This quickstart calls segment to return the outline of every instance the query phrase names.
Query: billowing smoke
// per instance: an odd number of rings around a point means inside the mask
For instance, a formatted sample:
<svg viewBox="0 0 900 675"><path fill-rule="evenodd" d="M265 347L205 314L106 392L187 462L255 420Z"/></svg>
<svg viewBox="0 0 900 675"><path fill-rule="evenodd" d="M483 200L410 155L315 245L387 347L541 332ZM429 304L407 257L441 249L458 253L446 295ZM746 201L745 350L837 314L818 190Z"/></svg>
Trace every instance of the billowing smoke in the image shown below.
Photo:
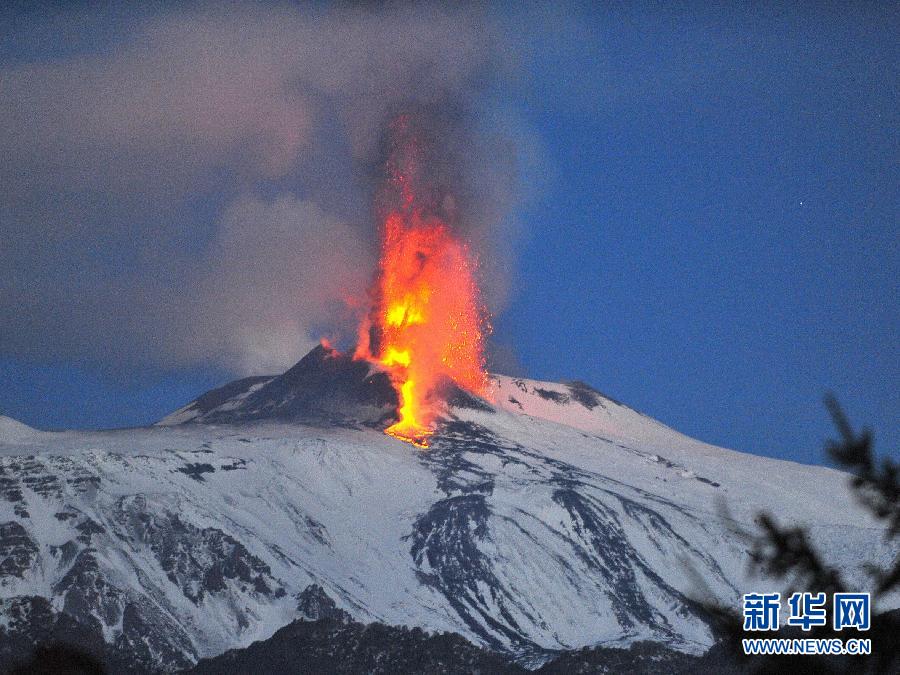
<svg viewBox="0 0 900 675"><path fill-rule="evenodd" d="M395 6L309 9L243 6L169 11L163 14L95 18L65 11L51 19L54 27L73 25L94 37L88 51L77 40L37 59L28 45L0 61L0 268L0 353L25 358L83 359L115 366L135 364L175 367L211 362L241 373L276 371L292 363L322 335L344 337L354 333L372 276L377 243L372 205L386 124L399 112L416 111L436 140L431 177L453 197L442 205L481 258L485 298L494 309L505 300L512 222L509 215L518 197L518 167L526 139L514 125L501 132L484 121L482 92L493 78L514 72L516 64L493 19L482 10ZM16 17L18 33L28 35L50 30L28 16Z"/></svg>

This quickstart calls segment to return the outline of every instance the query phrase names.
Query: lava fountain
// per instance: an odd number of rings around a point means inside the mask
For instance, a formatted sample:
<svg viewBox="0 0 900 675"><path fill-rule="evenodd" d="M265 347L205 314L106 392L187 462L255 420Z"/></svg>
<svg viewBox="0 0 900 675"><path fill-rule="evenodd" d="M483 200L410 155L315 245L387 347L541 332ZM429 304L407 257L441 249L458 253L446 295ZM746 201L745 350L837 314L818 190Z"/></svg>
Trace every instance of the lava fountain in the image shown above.
<svg viewBox="0 0 900 675"><path fill-rule="evenodd" d="M381 249L377 275L373 288L373 308L360 327L356 357L378 362L388 370L399 399L398 420L384 432L420 447L426 447L448 391L455 385L477 395L486 395L488 383L484 355L484 341L489 325L476 280L476 264L467 244L455 235L438 208L434 208L435 191L424 184L421 162L424 157L414 124L408 116L400 116L391 126L391 143L381 217Z"/></svg>

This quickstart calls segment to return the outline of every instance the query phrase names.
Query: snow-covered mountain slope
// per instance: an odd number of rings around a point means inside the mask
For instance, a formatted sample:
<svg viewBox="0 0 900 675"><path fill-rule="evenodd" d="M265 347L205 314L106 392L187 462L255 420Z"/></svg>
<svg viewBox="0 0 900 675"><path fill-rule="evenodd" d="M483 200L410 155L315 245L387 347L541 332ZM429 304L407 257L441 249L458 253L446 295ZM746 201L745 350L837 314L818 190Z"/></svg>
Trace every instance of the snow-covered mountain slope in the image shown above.
<svg viewBox="0 0 900 675"><path fill-rule="evenodd" d="M199 421L206 415L221 408L225 410L233 409L239 406L246 397L256 391L274 378L276 376L256 376L240 379L208 392L181 408L171 413L158 422L158 425L164 426L175 425L193 421Z"/></svg>
<svg viewBox="0 0 900 675"><path fill-rule="evenodd" d="M7 442L14 442L36 437L40 432L12 418L0 415L0 443Z"/></svg>
<svg viewBox="0 0 900 675"><path fill-rule="evenodd" d="M887 561L892 553L882 542L882 529L854 504L843 473L719 449L688 438L580 384L561 385L499 376L493 378L493 407L462 398L425 452L385 435L377 428L392 402L379 373L319 347L283 376L238 382L198 399L151 429L42 434L39 441L0 440L0 589L4 632L65 616L100 632L106 641L149 667L175 668L266 637L306 613L304 594L314 584L354 619L458 632L476 643L536 661L553 650L653 639L687 652L700 653L712 643L711 631L689 598L711 594L726 606L738 608L740 593L777 587L769 581L747 578L747 552L734 527L748 525L759 510L775 512L782 521L809 524L814 541L859 584L862 562ZM735 521L722 517L720 503L726 505Z"/></svg>

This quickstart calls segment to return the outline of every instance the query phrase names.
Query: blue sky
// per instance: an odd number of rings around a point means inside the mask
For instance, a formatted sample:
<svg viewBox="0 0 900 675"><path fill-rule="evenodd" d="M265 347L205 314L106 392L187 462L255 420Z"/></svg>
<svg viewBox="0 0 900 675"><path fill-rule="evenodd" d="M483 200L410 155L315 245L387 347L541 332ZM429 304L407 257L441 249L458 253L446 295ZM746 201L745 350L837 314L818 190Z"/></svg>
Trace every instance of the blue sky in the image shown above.
<svg viewBox="0 0 900 675"><path fill-rule="evenodd" d="M880 451L897 455L900 367L898 188L898 89L897 12L870 13L795 11L715 12L687 22L649 11L636 11L627 22L595 16L596 46L559 57L576 61L575 73L599 73L584 95L584 109L566 110L553 105L559 64L534 63L539 87L528 101L556 171L527 214L529 238L519 257L519 291L511 308L497 319L497 336L515 344L527 372L541 378L578 377L689 434L719 445L806 462L822 462L821 441L832 431L821 397L833 390L856 423L872 426ZM618 83L614 106L605 106L606 82ZM583 110L608 110L598 117Z"/></svg>
<svg viewBox="0 0 900 675"><path fill-rule="evenodd" d="M900 314L898 310L900 181L898 137L898 10L888 4L850 7L815 5L705 8L691 4L674 9L651 5L572 7L572 16L545 22L518 13L501 16L500 23L516 33L517 71L513 76L495 75L476 103L487 119L507 120L525 130L533 151L521 166L522 195L508 217L518 224L508 241L514 260L509 301L494 318L494 341L515 351L522 374L541 379L580 379L691 436L726 447L809 463L823 463L822 444L832 431L821 397L834 391L855 424L872 426L880 452L899 457ZM110 366L86 348L27 349L0 341L0 412L42 428L88 428L146 424L230 377L227 366L182 360L175 367L131 357L127 366ZM172 222L210 223L218 219L233 183L208 176L166 212L165 236L195 257L202 247ZM0 51L7 63L41 59L48 24L31 16L20 34ZM72 49L102 51L121 37L102 20L95 41ZM130 245L112 242L100 257L128 266ZM126 206L104 217L149 217ZM346 214L366 212L350 199L339 207ZM268 185L291 185L291 173Z"/></svg>

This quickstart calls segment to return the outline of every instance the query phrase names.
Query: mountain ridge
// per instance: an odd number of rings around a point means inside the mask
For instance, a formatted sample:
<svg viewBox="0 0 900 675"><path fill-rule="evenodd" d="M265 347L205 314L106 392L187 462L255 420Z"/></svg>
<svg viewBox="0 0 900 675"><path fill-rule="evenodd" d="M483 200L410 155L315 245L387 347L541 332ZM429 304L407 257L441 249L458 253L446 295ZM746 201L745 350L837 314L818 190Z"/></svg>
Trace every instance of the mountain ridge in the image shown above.
<svg viewBox="0 0 900 675"><path fill-rule="evenodd" d="M871 551L870 561L888 560L892 553L880 539L884 529L851 500L844 473L715 448L687 437L583 385L491 376L491 405L465 400L447 410L426 452L381 433L392 410L378 370L319 349L281 376L252 380L195 400L153 428L51 434L0 443L0 596L7 618L17 606L22 619L0 625L0 645L35 632L29 616L77 622L149 670L181 668L269 637L304 614L301 604L340 611L356 623L417 627L429 632L449 632L533 668L563 652L599 645L620 648L647 641L681 653L700 655L716 641L713 632L694 601L693 577L703 578L711 599L738 609L741 592L775 589L774 581L748 578L746 544L739 535L761 509L774 510L784 521L807 525L817 546L846 567L849 581L862 585L858 550ZM330 602L306 591L317 586Z"/></svg>

